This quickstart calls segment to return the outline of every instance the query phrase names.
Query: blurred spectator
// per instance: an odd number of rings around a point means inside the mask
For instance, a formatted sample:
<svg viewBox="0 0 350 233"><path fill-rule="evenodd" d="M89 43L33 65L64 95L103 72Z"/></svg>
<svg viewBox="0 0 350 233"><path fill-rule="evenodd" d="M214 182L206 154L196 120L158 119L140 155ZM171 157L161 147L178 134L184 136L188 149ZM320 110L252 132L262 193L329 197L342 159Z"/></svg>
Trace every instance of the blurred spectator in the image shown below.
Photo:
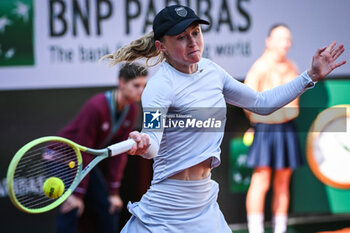
<svg viewBox="0 0 350 233"><path fill-rule="evenodd" d="M121 67L118 78L119 80L118 88L102 93L96 95L89 99L78 114L58 135L69 139L87 147L97 149L125 140L129 137L129 133L133 130L138 116L138 106L137 101L139 101L143 90L145 86L148 72L144 67L134 63L126 63ZM127 154L117 156L112 157L104 161L95 168L87 175L74 192L60 207L57 219L57 233L69 233L77 232L78 226L78 220L84 210L85 205L95 213L96 231L102 233L114 233L118 231L119 227L119 213L123 205L122 199L120 198L119 189L127 159ZM91 155L83 154L83 166L85 167L92 159Z"/></svg>
<svg viewBox="0 0 350 233"><path fill-rule="evenodd" d="M291 174L294 169L300 166L302 161L299 143L295 127L293 120L299 115L298 97L281 109L267 116L262 116L246 111L248 117L254 127L246 132L245 134L254 133L254 138L253 143L250 149L247 162L248 166L254 168L250 186L247 195L246 204L249 233L260 233L264 232L264 208L266 195L270 187L271 179L273 184L272 215L273 228L275 233L286 233L289 202L290 196L289 190ZM292 38L290 30L286 25L278 24L271 28L265 42L266 48L263 54L253 65L249 71L245 80L245 84L260 92L268 90L288 82L295 78L298 74L298 70L291 60L287 59L287 54L292 44ZM274 174L272 179L272 173L274 169Z"/></svg>

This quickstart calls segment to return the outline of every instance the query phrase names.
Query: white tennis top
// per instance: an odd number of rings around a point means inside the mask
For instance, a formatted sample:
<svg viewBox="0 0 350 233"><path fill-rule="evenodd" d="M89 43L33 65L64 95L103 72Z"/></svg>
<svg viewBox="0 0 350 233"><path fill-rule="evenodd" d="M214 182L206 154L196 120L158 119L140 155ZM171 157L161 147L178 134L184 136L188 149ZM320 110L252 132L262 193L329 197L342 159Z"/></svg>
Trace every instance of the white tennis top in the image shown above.
<svg viewBox="0 0 350 233"><path fill-rule="evenodd" d="M144 127L142 131L150 136L152 149L142 156L148 158L154 158L154 174L152 183L157 183L183 170L212 157L212 169L220 165L220 145L223 138L226 115L226 102L233 105L244 108L256 113L264 115L269 114L288 103L309 88L314 86L314 83L308 75L306 71L288 83L267 91L259 93L246 85L238 81L216 64L208 59L202 58L198 64L197 73L187 74L180 72L165 62L161 64L157 72L148 82L142 95L142 105L145 118L145 112L154 112L158 111L163 114L159 119L163 119L168 116L166 120L161 121L161 129L148 128ZM175 121L171 121L175 115L180 116L177 121L184 121L182 125L178 123L177 127L173 127Z"/></svg>

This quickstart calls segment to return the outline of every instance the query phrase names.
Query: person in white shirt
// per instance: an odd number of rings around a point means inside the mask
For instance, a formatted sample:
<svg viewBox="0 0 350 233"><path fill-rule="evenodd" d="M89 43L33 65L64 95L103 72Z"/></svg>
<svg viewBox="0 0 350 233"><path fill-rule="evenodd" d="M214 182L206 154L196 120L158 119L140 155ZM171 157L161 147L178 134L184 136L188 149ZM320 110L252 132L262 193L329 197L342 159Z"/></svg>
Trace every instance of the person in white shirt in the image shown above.
<svg viewBox="0 0 350 233"><path fill-rule="evenodd" d="M153 58L158 58L161 63L157 72L148 82L142 96L142 105L144 113L154 114L150 122L163 118L170 121L172 116L198 117L198 124L193 124L193 119L189 119L191 123L180 128L181 123L176 127L144 127L141 133L135 131L129 134L136 142L132 149L128 153L132 155L139 155L149 159L154 159L154 174L151 186L139 202L129 203L128 208L132 216L121 232L193 232L231 232L217 204L218 184L210 178L211 170L220 164L220 146L223 136L223 127L225 123L226 102L261 114L269 114L296 98L335 68L345 64L345 60L336 64L335 60L344 52L344 45L336 46L335 42L329 46L318 50L313 59L312 68L306 71L288 83L265 92L260 93L237 81L215 63L207 59L202 58L204 43L200 24L210 24L196 15L193 10L185 6L173 5L164 8L156 16L153 22L153 31L123 47L113 54L106 55L101 59L109 59L113 65L125 61L131 62L141 58L147 58L146 63ZM199 127L210 121L215 121L207 127ZM176 119L178 123L182 119Z"/></svg>

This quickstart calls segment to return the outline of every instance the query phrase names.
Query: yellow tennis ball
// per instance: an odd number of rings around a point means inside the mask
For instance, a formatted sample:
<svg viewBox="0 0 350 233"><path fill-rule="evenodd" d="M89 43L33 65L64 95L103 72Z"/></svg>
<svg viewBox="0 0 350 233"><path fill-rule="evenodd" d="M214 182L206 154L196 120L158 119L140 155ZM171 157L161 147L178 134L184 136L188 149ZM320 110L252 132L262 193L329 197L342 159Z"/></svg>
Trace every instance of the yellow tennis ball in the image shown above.
<svg viewBox="0 0 350 233"><path fill-rule="evenodd" d="M249 131L245 133L243 137L243 143L247 146L251 146L252 143L254 138L254 134L253 132L249 132Z"/></svg>
<svg viewBox="0 0 350 233"><path fill-rule="evenodd" d="M64 184L62 180L56 177L51 177L47 179L46 179L43 185L43 191L46 196L50 198L55 199L59 197L63 194L65 188Z"/></svg>
<svg viewBox="0 0 350 233"><path fill-rule="evenodd" d="M76 162L72 161L67 165L72 169L75 167L75 163Z"/></svg>

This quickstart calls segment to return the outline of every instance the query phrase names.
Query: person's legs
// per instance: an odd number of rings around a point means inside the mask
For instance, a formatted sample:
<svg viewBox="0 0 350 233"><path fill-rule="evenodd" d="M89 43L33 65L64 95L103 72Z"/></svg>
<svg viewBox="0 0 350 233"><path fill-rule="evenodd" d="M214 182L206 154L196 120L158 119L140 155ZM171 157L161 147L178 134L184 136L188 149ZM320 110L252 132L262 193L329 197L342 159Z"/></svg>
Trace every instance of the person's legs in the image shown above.
<svg viewBox="0 0 350 233"><path fill-rule="evenodd" d="M275 233L285 233L287 229L288 207L289 209L290 194L289 190L290 186L290 180L292 171L289 167L284 169L280 169L275 171L273 182L273 190L272 211L273 217L272 221Z"/></svg>
<svg viewBox="0 0 350 233"><path fill-rule="evenodd" d="M271 174L271 168L267 167L259 167L254 170L251 181L246 200L247 217L248 223L249 233L260 233L264 232L264 210L265 198L270 186Z"/></svg>
<svg viewBox="0 0 350 233"><path fill-rule="evenodd" d="M86 194L86 200L87 204L91 205L92 208L97 215L98 219L98 231L101 233L113 233L117 232L118 228L119 218L119 212L117 211L112 214L109 213L109 209L110 205L108 198L108 192L105 181L103 176L99 170L95 168L90 174L90 178L89 187Z"/></svg>

